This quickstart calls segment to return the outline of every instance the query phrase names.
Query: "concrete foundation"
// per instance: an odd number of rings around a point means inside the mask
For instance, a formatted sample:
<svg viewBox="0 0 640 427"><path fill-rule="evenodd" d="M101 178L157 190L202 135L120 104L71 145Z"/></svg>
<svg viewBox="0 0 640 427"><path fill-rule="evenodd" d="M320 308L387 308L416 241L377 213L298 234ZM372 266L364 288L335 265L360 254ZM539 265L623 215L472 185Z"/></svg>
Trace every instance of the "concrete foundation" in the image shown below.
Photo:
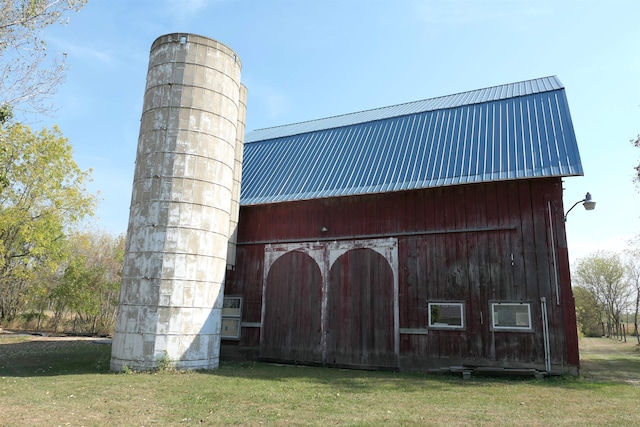
<svg viewBox="0 0 640 427"><path fill-rule="evenodd" d="M167 362L180 369L214 369L219 364L221 316L230 232L236 228L231 225L233 195L234 184L239 187L237 167L243 139L246 90L240 83L241 64L236 54L229 48L211 39L189 34L169 34L156 39L151 49L136 161L119 308L113 340L111 369L149 370Z"/></svg>

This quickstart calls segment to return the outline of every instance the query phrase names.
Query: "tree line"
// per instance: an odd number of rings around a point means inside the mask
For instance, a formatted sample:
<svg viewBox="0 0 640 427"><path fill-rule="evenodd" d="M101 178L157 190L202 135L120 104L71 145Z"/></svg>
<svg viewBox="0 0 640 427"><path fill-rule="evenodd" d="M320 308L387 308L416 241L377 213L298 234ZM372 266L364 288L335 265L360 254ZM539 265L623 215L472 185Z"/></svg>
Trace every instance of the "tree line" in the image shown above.
<svg viewBox="0 0 640 427"><path fill-rule="evenodd" d="M638 333L638 319L640 308L640 250L631 249L620 253L604 251L600 251L578 260L573 272L573 291L575 300L578 325L580 332L587 336L625 337L629 333L635 335L640 345L640 337ZM627 322L629 313L633 320L633 327L632 331L627 331Z"/></svg>
<svg viewBox="0 0 640 427"><path fill-rule="evenodd" d="M101 232L82 229L83 221L94 213L97 199L85 189L92 171L82 171L73 159L71 145L57 128L33 131L27 126L7 118L0 126L0 174L2 178L0 189L0 323L9 324L18 320L55 330L62 326L75 332L107 332L113 324L119 289L119 276L124 255L124 238ZM73 322L72 328L67 325L71 318Z"/></svg>
<svg viewBox="0 0 640 427"><path fill-rule="evenodd" d="M94 214L97 202L96 196L87 191L86 184L91 180L91 170L81 170L74 160L72 146L57 127L35 130L26 124L30 116L38 120L56 110L50 99L65 78L67 67L65 54L48 50L42 31L52 25L65 25L69 15L82 9L88 0L5 0L0 5L0 139L0 325L19 321L40 328L61 328L94 333L109 330L114 323L124 249L124 237L86 229L86 219Z"/></svg>

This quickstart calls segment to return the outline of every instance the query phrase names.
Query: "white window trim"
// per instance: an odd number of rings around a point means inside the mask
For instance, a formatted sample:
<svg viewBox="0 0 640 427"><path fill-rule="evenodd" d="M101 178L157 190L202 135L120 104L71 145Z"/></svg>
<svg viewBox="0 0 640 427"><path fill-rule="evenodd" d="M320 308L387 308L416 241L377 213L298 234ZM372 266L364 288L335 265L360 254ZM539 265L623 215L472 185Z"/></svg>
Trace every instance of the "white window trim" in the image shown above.
<svg viewBox="0 0 640 427"><path fill-rule="evenodd" d="M221 322L221 339L240 339L242 326L241 322L243 302L243 298L240 296L225 296L224 299L225 301L232 300L239 300L239 306L236 313L225 313L224 302L223 303L222 315ZM225 323L229 323L231 322L237 324L237 335L225 335Z"/></svg>
<svg viewBox="0 0 640 427"><path fill-rule="evenodd" d="M433 301L428 303L428 327L431 329L462 330L466 329L465 303L457 301ZM461 321L461 325L437 324L433 324L431 318L431 307L435 305L458 306L460 309Z"/></svg>
<svg viewBox="0 0 640 427"><path fill-rule="evenodd" d="M528 302L490 302L491 324L491 330L498 331L530 332L533 331L532 314L532 304ZM494 306L520 306L518 307L527 306L528 326L502 326L496 325Z"/></svg>

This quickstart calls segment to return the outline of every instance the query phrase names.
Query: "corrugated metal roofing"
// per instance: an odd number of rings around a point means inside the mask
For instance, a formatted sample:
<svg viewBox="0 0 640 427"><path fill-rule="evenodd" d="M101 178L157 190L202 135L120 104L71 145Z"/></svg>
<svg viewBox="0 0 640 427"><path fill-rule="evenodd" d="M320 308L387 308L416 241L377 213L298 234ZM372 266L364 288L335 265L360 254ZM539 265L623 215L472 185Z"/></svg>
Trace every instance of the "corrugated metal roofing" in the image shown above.
<svg viewBox="0 0 640 427"><path fill-rule="evenodd" d="M255 131L247 134L243 164L241 204L248 205L404 190L470 183L538 177L583 175L582 167L564 89L557 77L547 77L351 114Z"/></svg>

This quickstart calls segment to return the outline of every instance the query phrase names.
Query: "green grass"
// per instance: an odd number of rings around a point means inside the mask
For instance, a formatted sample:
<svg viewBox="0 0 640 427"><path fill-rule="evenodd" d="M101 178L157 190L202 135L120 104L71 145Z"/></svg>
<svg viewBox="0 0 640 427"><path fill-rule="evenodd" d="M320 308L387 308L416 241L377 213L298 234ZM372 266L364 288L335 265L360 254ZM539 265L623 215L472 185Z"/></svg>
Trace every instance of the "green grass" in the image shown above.
<svg viewBox="0 0 640 427"><path fill-rule="evenodd" d="M525 425L529 426L586 425L640 425L640 411L636 410L640 394L640 354L634 345L605 339L584 339L581 343L584 377L560 377L543 379L475 377L467 381L456 375L433 375L410 373L372 372L306 367L283 366L255 363L223 362L218 370L206 372L186 372L165 371L153 373L116 374L108 372L110 346L86 341L32 341L0 335L0 426L44 425L124 425L128 426L171 425L327 425L354 426L383 425Z"/></svg>

